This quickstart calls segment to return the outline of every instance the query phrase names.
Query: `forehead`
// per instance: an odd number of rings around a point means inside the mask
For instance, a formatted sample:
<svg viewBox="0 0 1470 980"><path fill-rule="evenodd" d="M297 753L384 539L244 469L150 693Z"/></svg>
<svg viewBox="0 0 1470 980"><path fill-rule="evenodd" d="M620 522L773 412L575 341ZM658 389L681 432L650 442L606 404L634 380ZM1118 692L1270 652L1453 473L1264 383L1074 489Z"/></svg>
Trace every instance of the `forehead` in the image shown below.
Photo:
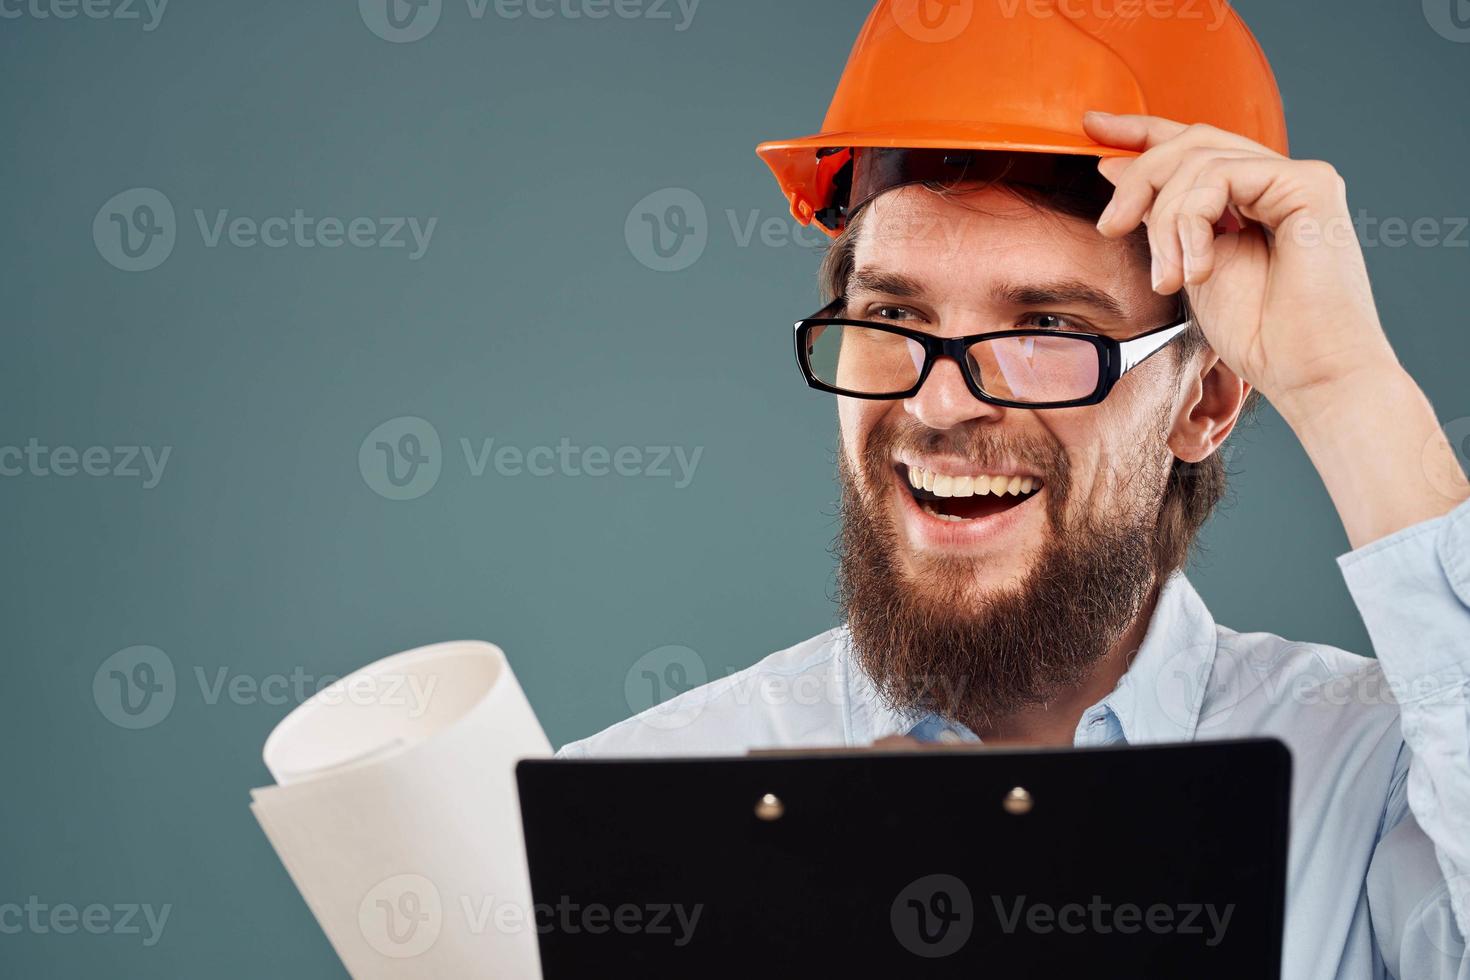
<svg viewBox="0 0 1470 980"><path fill-rule="evenodd" d="M915 184L888 191L866 207L854 241L854 269L901 275L918 283L932 298L979 296L995 293L997 287L1067 280L1084 282L1116 297L1125 309L1145 315L1168 303L1150 289L1146 257L1127 241L1104 239L1089 221L1044 209L997 187L942 194Z"/></svg>

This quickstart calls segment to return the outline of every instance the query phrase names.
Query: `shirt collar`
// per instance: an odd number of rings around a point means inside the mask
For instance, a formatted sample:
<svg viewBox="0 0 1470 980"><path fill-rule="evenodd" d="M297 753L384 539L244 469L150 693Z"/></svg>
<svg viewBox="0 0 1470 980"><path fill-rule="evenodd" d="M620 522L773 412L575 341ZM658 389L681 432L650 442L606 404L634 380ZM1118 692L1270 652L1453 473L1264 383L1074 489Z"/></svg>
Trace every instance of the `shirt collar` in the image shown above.
<svg viewBox="0 0 1470 980"><path fill-rule="evenodd" d="M850 630L844 624L835 639L836 649L835 653L844 682L843 687L846 703L846 723L847 741L850 746L863 747L888 736L907 734L924 717L921 713L897 709L888 704L879 693L868 674L863 670L852 647Z"/></svg>
<svg viewBox="0 0 1470 980"><path fill-rule="evenodd" d="M1127 671L1108 695L1084 713L1084 720L1110 710L1118 722L1125 740L1130 743L1184 741L1193 740L1216 651L1217 632L1214 619L1195 589L1182 572L1174 572L1162 588L1143 640ZM931 719L919 713L899 710L885 704L852 652L849 631L842 629L836 640L847 700L847 728L849 745L862 746L890 735L910 733Z"/></svg>
<svg viewBox="0 0 1470 980"><path fill-rule="evenodd" d="M1216 651L1217 626L1205 603L1182 572L1174 572L1165 583L1136 656L1116 686L1098 705L1110 708L1119 721L1125 739L1131 743L1193 740Z"/></svg>

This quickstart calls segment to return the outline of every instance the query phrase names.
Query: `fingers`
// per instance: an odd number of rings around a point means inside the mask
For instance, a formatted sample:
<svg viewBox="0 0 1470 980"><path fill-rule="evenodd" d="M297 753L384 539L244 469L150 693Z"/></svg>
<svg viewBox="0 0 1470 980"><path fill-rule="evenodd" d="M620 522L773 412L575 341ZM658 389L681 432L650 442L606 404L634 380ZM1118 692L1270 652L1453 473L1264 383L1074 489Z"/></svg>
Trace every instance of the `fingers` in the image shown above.
<svg viewBox="0 0 1470 980"><path fill-rule="evenodd" d="M1133 150L1143 151L1175 137L1188 128L1183 124L1160 117L1129 114L1114 114L1098 111L1090 111L1084 114L1083 122L1084 130L1089 137L1104 145Z"/></svg>
<svg viewBox="0 0 1470 980"><path fill-rule="evenodd" d="M1285 212L1281 208L1260 206L1273 184L1289 174L1292 183L1328 185L1326 181L1300 171L1298 164L1242 136L1204 125L1191 125L1147 115L1111 115L1093 112L1084 116L1084 126L1091 137L1106 144L1140 151L1138 158L1100 160L1099 172L1116 186L1113 197L1097 223L1100 234L1115 238L1131 233L1141 222L1147 225L1153 260L1152 278L1155 290L1165 295L1209 279L1219 262L1215 234L1240 231L1242 215L1274 229Z"/></svg>
<svg viewBox="0 0 1470 980"><path fill-rule="evenodd" d="M1159 148L1177 140L1188 146L1203 146L1212 145L1222 148L1249 150L1276 155L1272 150L1243 136L1202 123L1187 124L1155 116L1136 114L1113 114L1095 110L1084 113L1083 124L1085 134L1103 145L1144 152Z"/></svg>
<svg viewBox="0 0 1470 980"><path fill-rule="evenodd" d="M1115 163L1106 168L1105 176L1116 180L1117 186L1113 199L1097 224L1104 237L1118 237L1130 233L1141 222L1146 223L1153 257L1153 280L1156 291L1172 292L1191 279L1191 272L1213 268L1212 242L1215 226L1226 214L1230 201L1226 187L1217 180L1201 180L1202 176L1226 160L1250 158L1240 155L1228 155L1198 147L1175 159L1171 170L1159 167L1145 155L1121 167ZM1185 213L1205 223L1210 238L1179 225L1179 217Z"/></svg>
<svg viewBox="0 0 1470 980"><path fill-rule="evenodd" d="M1260 156L1237 147L1213 147L1172 144L1127 161L1107 160L1099 164L1099 173L1115 184L1114 197L1098 222L1099 231L1107 237L1120 237L1129 233L1152 212L1157 213L1160 202L1167 203L1166 186L1176 194L1188 191L1197 174L1217 160L1256 157Z"/></svg>
<svg viewBox="0 0 1470 980"><path fill-rule="evenodd" d="M1101 175L1115 186L1119 184L1123 176L1131 166L1137 158L1119 157L1099 159L1098 169Z"/></svg>
<svg viewBox="0 0 1470 980"><path fill-rule="evenodd" d="M1221 262L1215 235L1234 235L1243 229L1242 216L1275 233L1295 215L1346 213L1346 198L1341 178L1330 165L1316 161L1294 161L1246 138L1205 125L1188 125L1154 116L1088 112L1083 121L1087 134L1100 143L1140 152L1136 158L1112 158L1099 161L1099 173L1115 185L1114 195L1098 221L1099 233L1117 239L1146 223L1153 257L1153 286L1161 295L1207 281Z"/></svg>
<svg viewBox="0 0 1470 980"><path fill-rule="evenodd" d="M1176 227L1181 250L1182 265L1181 269L1182 285L1197 285L1207 281L1214 272L1216 255L1214 225L1199 214L1184 213L1178 216Z"/></svg>
<svg viewBox="0 0 1470 980"><path fill-rule="evenodd" d="M1153 261L1153 284L1155 291L1167 295L1187 284L1194 285L1206 281L1216 266L1216 227L1221 231L1231 203L1232 186L1225 168L1228 163L1260 158L1216 156L1201 151L1192 154L1156 193L1143 220L1147 223Z"/></svg>
<svg viewBox="0 0 1470 980"><path fill-rule="evenodd" d="M1120 237L1131 232L1141 222L1148 222L1155 259L1154 281L1172 285L1171 291L1184 283L1185 243L1193 243L1194 251L1189 255L1191 271L1212 267L1213 260L1204 236L1178 228L1177 213L1184 206L1172 198L1196 195L1213 208L1216 194L1195 189L1196 176L1218 159L1259 157L1285 161L1280 155L1244 137L1205 125L1187 125L1160 117L1141 115L1113 115L1091 111L1084 116L1084 127L1091 137L1105 144L1142 151L1136 159L1107 159L1099 163L1099 172L1116 186L1114 197L1098 222L1098 229L1105 237ZM1221 210L1210 218L1211 226L1221 219L1231 201L1218 201ZM1232 216L1224 220L1239 225ZM1202 216L1208 209L1196 208ZM1169 212L1161 216L1161 207Z"/></svg>
<svg viewBox="0 0 1470 980"><path fill-rule="evenodd" d="M1334 207L1342 180L1318 162L1256 156L1221 156L1199 160L1178 172L1157 194L1146 220L1155 257L1154 290L1169 295L1185 285L1197 285L1208 280L1219 264L1217 233L1240 225L1232 211L1278 234L1285 223L1293 217Z"/></svg>

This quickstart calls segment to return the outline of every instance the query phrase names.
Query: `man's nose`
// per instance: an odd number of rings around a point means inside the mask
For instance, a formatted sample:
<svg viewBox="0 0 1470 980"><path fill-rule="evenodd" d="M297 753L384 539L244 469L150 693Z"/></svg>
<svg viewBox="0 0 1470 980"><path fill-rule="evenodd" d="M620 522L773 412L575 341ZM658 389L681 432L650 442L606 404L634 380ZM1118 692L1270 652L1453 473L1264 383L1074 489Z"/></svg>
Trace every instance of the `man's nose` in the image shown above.
<svg viewBox="0 0 1470 980"><path fill-rule="evenodd" d="M980 400L973 395L967 386L959 365L951 359L943 358L937 361L918 393L903 402L905 411L929 428L943 430L971 421L980 420L996 421L1003 417L1005 409Z"/></svg>

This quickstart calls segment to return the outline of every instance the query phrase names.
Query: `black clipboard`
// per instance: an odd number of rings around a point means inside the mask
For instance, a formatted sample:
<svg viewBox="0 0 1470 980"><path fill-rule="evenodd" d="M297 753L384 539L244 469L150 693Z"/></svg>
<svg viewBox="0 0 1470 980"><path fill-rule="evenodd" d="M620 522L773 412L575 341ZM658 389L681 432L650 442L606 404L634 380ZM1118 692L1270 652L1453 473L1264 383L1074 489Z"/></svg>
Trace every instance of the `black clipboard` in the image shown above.
<svg viewBox="0 0 1470 980"><path fill-rule="evenodd" d="M1167 745L1047 750L848 751L707 759L523 761L516 770L545 980L599 976L676 977L1107 977L1268 978L1280 976L1291 763L1287 747L1272 738Z"/></svg>

